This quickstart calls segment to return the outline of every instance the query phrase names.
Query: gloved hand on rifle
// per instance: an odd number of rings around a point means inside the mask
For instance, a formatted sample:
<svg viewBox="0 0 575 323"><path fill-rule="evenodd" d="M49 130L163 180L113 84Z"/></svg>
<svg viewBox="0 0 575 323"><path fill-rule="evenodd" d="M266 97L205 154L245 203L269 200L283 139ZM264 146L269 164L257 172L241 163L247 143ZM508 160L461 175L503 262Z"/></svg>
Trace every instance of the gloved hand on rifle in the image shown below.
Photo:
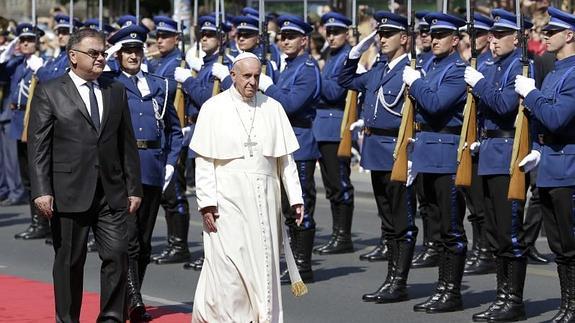
<svg viewBox="0 0 575 323"><path fill-rule="evenodd" d="M418 71L414 69L409 66L405 66L403 73L403 81L409 86L411 86L417 79L421 78L421 73Z"/></svg>
<svg viewBox="0 0 575 323"><path fill-rule="evenodd" d="M226 77L230 75L228 67L220 63L217 63L217 62L213 64L212 69L212 75L213 75L219 79L221 81L223 81Z"/></svg>
<svg viewBox="0 0 575 323"><path fill-rule="evenodd" d="M357 121L353 122L350 126L349 130L352 131L358 128L362 129L365 125L365 123L363 119L358 119Z"/></svg>
<svg viewBox="0 0 575 323"><path fill-rule="evenodd" d="M472 155L476 155L479 151L479 150L481 143L478 141L476 141L472 143L471 142L470 149Z"/></svg>
<svg viewBox="0 0 575 323"><path fill-rule="evenodd" d="M196 57L194 52L190 49L186 54L185 60L188 65L189 65L191 69L197 72L200 71L200 70L204 63L203 59Z"/></svg>
<svg viewBox="0 0 575 323"><path fill-rule="evenodd" d="M174 174L175 168L174 170L174 166L167 164L165 167L165 177L164 184L162 190L162 192L164 192L168 186Z"/></svg>
<svg viewBox="0 0 575 323"><path fill-rule="evenodd" d="M260 76L258 88L263 92L265 92L270 86L274 84L272 79L269 76L262 73Z"/></svg>
<svg viewBox="0 0 575 323"><path fill-rule="evenodd" d="M480 80L484 78L484 75L472 67L471 66L467 66L464 73L464 79L466 83L472 87L476 87L475 86Z"/></svg>
<svg viewBox="0 0 575 323"><path fill-rule="evenodd" d="M522 159L518 165L520 169L521 169L526 173L532 170L537 167L540 161L541 155L540 151L535 150L531 150L531 152Z"/></svg>
<svg viewBox="0 0 575 323"><path fill-rule="evenodd" d="M516 77L515 84L515 92L521 96L525 98L530 92L536 89L535 85L535 81L534 79L525 77L521 75L517 75Z"/></svg>
<svg viewBox="0 0 575 323"><path fill-rule="evenodd" d="M182 83L183 83L189 78L193 75L191 75L191 70L189 69L178 67L177 66L174 72L174 78L177 82Z"/></svg>
<svg viewBox="0 0 575 323"><path fill-rule="evenodd" d="M349 59L356 59L360 58L363 53L368 50L370 46L374 43L376 34L377 34L377 31L372 32L372 33L362 40L350 50L349 55L348 54Z"/></svg>

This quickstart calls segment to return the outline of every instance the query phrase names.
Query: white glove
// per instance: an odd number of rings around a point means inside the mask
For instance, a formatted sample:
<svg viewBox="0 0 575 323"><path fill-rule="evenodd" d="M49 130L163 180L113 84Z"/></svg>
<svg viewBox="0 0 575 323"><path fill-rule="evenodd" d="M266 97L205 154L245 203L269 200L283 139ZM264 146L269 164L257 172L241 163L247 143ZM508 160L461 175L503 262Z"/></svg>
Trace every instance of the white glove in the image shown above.
<svg viewBox="0 0 575 323"><path fill-rule="evenodd" d="M354 122L350 125L349 130L352 131L357 128L363 128L365 125L365 123L363 119L358 119L358 120Z"/></svg>
<svg viewBox="0 0 575 323"><path fill-rule="evenodd" d="M515 92L521 96L525 98L531 91L536 89L535 85L535 81L534 79L525 77L521 75L517 75L516 77L515 84Z"/></svg>
<svg viewBox="0 0 575 323"><path fill-rule="evenodd" d="M42 67L44 62L43 63L43 59L36 55L31 55L26 61L27 66L35 73L39 70L38 69Z"/></svg>
<svg viewBox="0 0 575 323"><path fill-rule="evenodd" d="M348 57L351 59L358 59L364 52L368 50L370 46L374 43L375 39L375 35L377 34L377 31L372 32L372 33L362 40L350 50Z"/></svg>
<svg viewBox="0 0 575 323"><path fill-rule="evenodd" d="M195 56L195 49L193 52L190 48L186 54L186 58L185 59L186 63L190 66L190 68L197 72L198 71L200 70L204 63L203 59L200 58Z"/></svg>
<svg viewBox="0 0 575 323"><path fill-rule="evenodd" d="M187 127L184 127L180 130L182 130L182 133L184 137L190 133L192 129L191 128L190 126L185 126Z"/></svg>
<svg viewBox="0 0 575 323"><path fill-rule="evenodd" d="M149 71L148 65L146 63L142 63L140 68L142 72L148 73Z"/></svg>
<svg viewBox="0 0 575 323"><path fill-rule="evenodd" d="M471 87L475 87L475 86L479 81L480 80L484 78L484 75L472 67L471 66L467 66L465 70L464 75L465 82L471 86Z"/></svg>
<svg viewBox="0 0 575 323"><path fill-rule="evenodd" d="M229 77L229 71L228 67L220 63L214 63L212 67L212 75L213 75L219 79L221 81L223 81L228 75Z"/></svg>
<svg viewBox="0 0 575 323"><path fill-rule="evenodd" d="M480 142L476 141L472 143L471 143L470 147L470 151L472 155L475 155L478 151L479 153Z"/></svg>
<svg viewBox="0 0 575 323"><path fill-rule="evenodd" d="M522 159L518 165L520 169L521 169L526 173L532 170L537 167L540 161L541 155L540 151L535 150L531 150L531 152Z"/></svg>
<svg viewBox="0 0 575 323"><path fill-rule="evenodd" d="M112 46L105 51L107 55L107 60L110 60L114 58L114 54L121 49L122 45L123 44L117 43L116 44Z"/></svg>
<svg viewBox="0 0 575 323"><path fill-rule="evenodd" d="M262 73L260 75L258 88L263 92L265 92L270 86L274 84L272 78Z"/></svg>
<svg viewBox="0 0 575 323"><path fill-rule="evenodd" d="M407 169L407 174L406 187L408 187L412 185L414 181L418 174L418 173L413 170L413 164L411 160L408 160Z"/></svg>
<svg viewBox="0 0 575 323"><path fill-rule="evenodd" d="M4 63L10 59L13 55L15 50L15 47L19 39L17 36L16 38L9 43L5 48L0 55L0 64Z"/></svg>
<svg viewBox="0 0 575 323"><path fill-rule="evenodd" d="M192 76L191 74L191 70L189 69L178 67L177 66L174 72L174 78L177 82L182 83Z"/></svg>
<svg viewBox="0 0 575 323"><path fill-rule="evenodd" d="M421 73L418 71L417 71L409 66L407 66L404 68L403 77L403 81L409 86L411 86L414 81L420 78L421 78Z"/></svg>
<svg viewBox="0 0 575 323"><path fill-rule="evenodd" d="M174 166L168 164L168 165L165 166L165 176L164 183L163 187L162 192L164 192L169 184L173 176L174 172Z"/></svg>

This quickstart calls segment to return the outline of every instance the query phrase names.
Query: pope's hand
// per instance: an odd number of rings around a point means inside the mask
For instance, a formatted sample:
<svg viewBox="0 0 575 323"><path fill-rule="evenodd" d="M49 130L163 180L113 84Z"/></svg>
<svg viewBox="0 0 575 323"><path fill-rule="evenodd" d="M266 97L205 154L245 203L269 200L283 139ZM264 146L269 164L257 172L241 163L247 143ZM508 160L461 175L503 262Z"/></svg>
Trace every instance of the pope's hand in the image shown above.
<svg viewBox="0 0 575 323"><path fill-rule="evenodd" d="M208 233L213 232L217 232L216 224L216 220L219 218L219 214L216 206L209 206L200 210L203 220L204 228Z"/></svg>
<svg viewBox="0 0 575 323"><path fill-rule="evenodd" d="M183 83L189 78L193 75L191 75L191 70L189 69L184 68L180 67L176 67L175 71L174 72L174 78L177 82L182 83Z"/></svg>
<svg viewBox="0 0 575 323"><path fill-rule="evenodd" d="M535 150L531 150L531 152L522 159L518 165L520 169L524 171L526 173L534 169L539 164L540 160L541 154L539 151Z"/></svg>
<svg viewBox="0 0 575 323"><path fill-rule="evenodd" d="M303 204L297 204L292 206L292 210L293 210L296 216L296 225L299 226L300 226L303 221L304 215L304 208Z"/></svg>
<svg viewBox="0 0 575 323"><path fill-rule="evenodd" d="M515 92L521 96L525 98L531 91L536 89L535 85L535 81L534 79L525 77L521 75L517 75L516 77L515 84Z"/></svg>
<svg viewBox="0 0 575 323"><path fill-rule="evenodd" d="M365 125L365 123L363 119L358 119L357 121L353 122L350 126L349 130L352 131L357 128L363 128Z"/></svg>
<svg viewBox="0 0 575 323"><path fill-rule="evenodd" d="M229 77L229 71L228 67L220 63L214 63L212 67L212 74L216 77L221 81L223 81L228 75Z"/></svg>
<svg viewBox="0 0 575 323"><path fill-rule="evenodd" d="M264 92L272 85L274 84L272 79L268 76L262 73L263 74L260 74L258 89Z"/></svg>
<svg viewBox="0 0 575 323"><path fill-rule="evenodd" d="M11 41L5 48L0 55L0 64L4 63L10 59L13 55L15 51L15 47L18 42L19 38L17 37Z"/></svg>
<svg viewBox="0 0 575 323"><path fill-rule="evenodd" d="M421 78L421 72L417 71L409 66L404 67L403 76L403 81L409 86L411 86L414 81L420 78Z"/></svg>
<svg viewBox="0 0 575 323"><path fill-rule="evenodd" d="M53 196L49 195L45 195L43 196L37 197L34 201L35 206L41 216L45 217L49 219L53 216Z"/></svg>
<svg viewBox="0 0 575 323"><path fill-rule="evenodd" d="M465 70L464 75L465 82L471 86L471 87L475 87L475 86L479 80L483 79L484 75L472 67L471 66L467 66Z"/></svg>
<svg viewBox="0 0 575 323"><path fill-rule="evenodd" d="M44 62L43 63L43 59L36 55L31 55L26 61L27 66L35 73L39 70L38 69L42 67Z"/></svg>
<svg viewBox="0 0 575 323"><path fill-rule="evenodd" d="M107 55L106 59L109 60L111 60L114 56L114 54L122 48L122 44L118 43L116 43L116 44L110 47L105 51Z"/></svg>
<svg viewBox="0 0 575 323"><path fill-rule="evenodd" d="M368 50L370 46L374 43L376 34L377 34L377 31L372 32L372 33L362 40L350 50L348 57L351 59L356 59L360 58L363 53Z"/></svg>
<svg viewBox="0 0 575 323"><path fill-rule="evenodd" d="M196 72L200 70L204 63L203 59L196 57L194 52L190 49L187 53L185 58L186 62L190 67L192 69Z"/></svg>
<svg viewBox="0 0 575 323"><path fill-rule="evenodd" d="M168 186L173 176L174 172L174 166L167 164L165 167L165 174L164 183L163 187L162 192L164 192Z"/></svg>

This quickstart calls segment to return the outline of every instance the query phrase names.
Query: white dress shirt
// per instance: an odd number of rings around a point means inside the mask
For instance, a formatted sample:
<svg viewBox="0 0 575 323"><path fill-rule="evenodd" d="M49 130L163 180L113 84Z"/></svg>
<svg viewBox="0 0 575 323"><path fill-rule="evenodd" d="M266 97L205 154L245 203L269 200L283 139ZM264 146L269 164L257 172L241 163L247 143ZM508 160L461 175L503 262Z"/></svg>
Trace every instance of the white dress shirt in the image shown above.
<svg viewBox="0 0 575 323"><path fill-rule="evenodd" d="M138 83L137 86L142 96L143 97L144 97L150 94L150 91L149 86L146 79L141 70L135 75L138 79ZM121 72L127 77L131 79L133 75L129 74L124 71Z"/></svg>
<svg viewBox="0 0 575 323"><path fill-rule="evenodd" d="M87 109L88 114L91 116L91 110L89 94L90 90L87 84L88 82L80 77L71 70L68 73L77 89ZM99 112L100 122L102 121L103 111L103 102L102 93L99 86L97 80L94 80L94 90L97 102L98 102L98 108Z"/></svg>

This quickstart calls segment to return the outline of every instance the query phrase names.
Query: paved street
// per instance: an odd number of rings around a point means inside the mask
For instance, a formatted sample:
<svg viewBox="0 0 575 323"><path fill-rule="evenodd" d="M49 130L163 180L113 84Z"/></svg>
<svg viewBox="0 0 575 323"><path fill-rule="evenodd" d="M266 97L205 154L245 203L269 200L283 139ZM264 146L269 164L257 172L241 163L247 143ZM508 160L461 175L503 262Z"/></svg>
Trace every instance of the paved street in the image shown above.
<svg viewBox="0 0 575 323"><path fill-rule="evenodd" d="M361 301L361 295L378 287L385 277L387 263L367 263L358 261L358 255L376 242L379 234L379 220L376 215L375 203L370 197L369 175L354 172L353 179L358 191L353 229L356 252L352 254L329 256L314 256L314 265L317 281L309 285L310 293L299 300L292 297L288 287L283 287L285 322L470 322L472 314L481 310L495 295L492 289L495 284L495 275L464 277L463 295L465 311L446 314L425 314L412 312L412 306L430 294L437 276L436 268L411 270L409 285L410 301L388 305L367 304ZM42 241L16 241L12 236L26 227L29 221L28 206L0 207L0 275L13 275L33 280L51 282L51 266L54 251ZM194 292L199 272L186 271L179 265L151 265L142 290L147 304L187 313L191 312ZM554 263L549 265L529 265L525 293L529 322L541 322L551 319L559 305L559 285ZM324 197L322 188L318 188L318 204L316 210L316 220L319 225L316 244L324 242L330 235L331 222L328 203ZM91 253L87 260L84 285L86 290L97 292L99 288L99 260L96 253ZM192 217L190 233L191 251L196 258L201 252L201 225L199 216ZM155 228L154 251L161 250L165 241L166 226L162 210ZM543 253L550 254L545 238L540 238L537 245ZM195 199L190 197L191 209L195 209ZM9 304L0 304L0 307L9 307ZM466 228L471 231L469 224L466 220ZM317 176L318 187L322 181ZM4 321L0 314L0 322Z"/></svg>

